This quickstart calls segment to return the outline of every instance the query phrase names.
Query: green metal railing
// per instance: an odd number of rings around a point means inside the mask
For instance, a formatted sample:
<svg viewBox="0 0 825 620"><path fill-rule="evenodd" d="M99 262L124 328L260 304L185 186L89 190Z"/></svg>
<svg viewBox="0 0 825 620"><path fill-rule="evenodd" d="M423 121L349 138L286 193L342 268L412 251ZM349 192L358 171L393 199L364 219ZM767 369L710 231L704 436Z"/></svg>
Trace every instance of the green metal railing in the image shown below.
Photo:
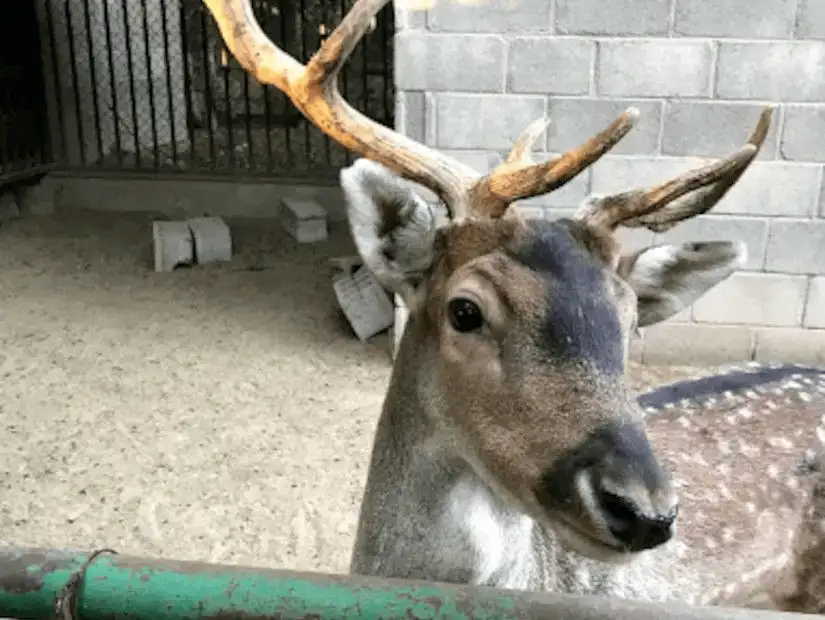
<svg viewBox="0 0 825 620"><path fill-rule="evenodd" d="M101 620L108 619L151 620L217 619L226 620L355 620L430 620L640 620L644 619L699 620L798 620L812 616L797 614L715 607L695 607L679 604L653 604L606 598L542 594L453 585L284 571L56 550L0 548L0 618L43 620Z"/></svg>

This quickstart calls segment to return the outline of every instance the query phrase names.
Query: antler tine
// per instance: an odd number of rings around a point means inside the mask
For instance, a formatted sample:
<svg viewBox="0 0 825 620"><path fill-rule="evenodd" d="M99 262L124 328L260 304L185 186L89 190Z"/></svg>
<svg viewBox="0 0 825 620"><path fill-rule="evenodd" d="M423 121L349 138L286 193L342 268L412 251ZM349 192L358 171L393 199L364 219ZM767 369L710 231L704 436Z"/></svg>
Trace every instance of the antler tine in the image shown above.
<svg viewBox="0 0 825 620"><path fill-rule="evenodd" d="M500 217L514 201L548 193L564 185L613 148L635 125L639 116L638 110L630 107L601 132L577 147L547 162L535 164L530 156L530 149L547 126L548 121L541 119L533 123L521 134L505 162L477 181L471 190L473 213L481 216Z"/></svg>
<svg viewBox="0 0 825 620"><path fill-rule="evenodd" d="M366 117L346 103L338 90L337 79L339 71L369 27L371 21L390 0L357 0L350 11L305 66L272 43L259 26L248 0L202 0L215 19L225 44L244 69L260 82L274 86L285 93L302 114L328 136L349 150L380 163L406 178L426 186L437 193L454 217L469 215L469 189L479 176L477 172L459 161L404 136Z"/></svg>
<svg viewBox="0 0 825 620"><path fill-rule="evenodd" d="M580 208L575 217L586 220L592 224L613 229L620 225L627 227L646 227L655 232L663 232L685 220L707 212L718 203L754 160L765 141L770 125L773 107L768 105L762 112L759 119L746 144L727 157L690 171L657 186L647 189L638 189L603 197L589 199Z"/></svg>

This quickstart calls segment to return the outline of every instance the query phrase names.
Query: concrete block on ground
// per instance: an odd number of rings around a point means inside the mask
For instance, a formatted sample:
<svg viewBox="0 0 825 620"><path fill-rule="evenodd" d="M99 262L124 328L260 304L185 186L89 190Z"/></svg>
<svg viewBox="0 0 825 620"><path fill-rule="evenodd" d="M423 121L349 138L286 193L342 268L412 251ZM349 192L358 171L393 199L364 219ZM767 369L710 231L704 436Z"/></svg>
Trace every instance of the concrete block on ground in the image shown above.
<svg viewBox="0 0 825 620"><path fill-rule="evenodd" d="M301 243L312 243L327 240L327 213L315 200L307 199L283 198L282 202L283 206L282 219L283 228L297 241Z"/></svg>
<svg viewBox="0 0 825 620"><path fill-rule="evenodd" d="M25 214L36 215L47 215L51 214L55 211L56 201L56 193L58 186L54 179L45 178L34 184L22 185L16 191L17 201L20 211Z"/></svg>
<svg viewBox="0 0 825 620"><path fill-rule="evenodd" d="M364 341L390 328L394 321L394 308L390 297L359 257L343 257L332 259L330 263L335 271L332 278L334 291L340 307L359 340Z"/></svg>
<svg viewBox="0 0 825 620"><path fill-rule="evenodd" d="M0 195L0 220L12 219L20 216L20 211L17 199L13 191L6 191Z"/></svg>
<svg viewBox="0 0 825 620"><path fill-rule="evenodd" d="M755 330L755 361L770 363L792 363L818 365L825 365L825 329L782 328L778 327L760 327Z"/></svg>
<svg viewBox="0 0 825 620"><path fill-rule="evenodd" d="M169 272L180 266L190 266L195 262L193 236L187 221L153 221L154 267L156 272Z"/></svg>
<svg viewBox="0 0 825 620"><path fill-rule="evenodd" d="M230 229L220 217L200 217L187 220L193 238L195 260L199 264L232 261L232 245Z"/></svg>

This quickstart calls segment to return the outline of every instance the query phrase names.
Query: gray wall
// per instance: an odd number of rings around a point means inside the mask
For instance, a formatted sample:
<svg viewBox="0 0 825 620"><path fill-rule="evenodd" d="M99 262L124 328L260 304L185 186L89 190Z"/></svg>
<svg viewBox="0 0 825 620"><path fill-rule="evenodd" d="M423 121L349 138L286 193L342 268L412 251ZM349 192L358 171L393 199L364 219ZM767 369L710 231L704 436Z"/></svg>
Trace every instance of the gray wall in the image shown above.
<svg viewBox="0 0 825 620"><path fill-rule="evenodd" d="M766 102L778 103L770 136L759 158L713 212L662 235L637 231L623 235L634 246L672 239L737 239L747 242L750 254L746 269L723 283L678 317L648 330L634 346L634 357L650 362L718 362L747 359L825 362L825 193L822 188L825 157L825 0L486 0L473 3L438 0L429 11L409 12L397 7L396 67L398 127L409 135L463 159L481 171L499 162L521 130L538 117L549 114L552 123L538 150L547 155L562 151L593 135L630 104L641 109L640 123L610 154L565 187L551 195L523 203L522 207L548 217L567 214L590 192L610 192L660 181L707 158L725 155L743 143Z"/></svg>

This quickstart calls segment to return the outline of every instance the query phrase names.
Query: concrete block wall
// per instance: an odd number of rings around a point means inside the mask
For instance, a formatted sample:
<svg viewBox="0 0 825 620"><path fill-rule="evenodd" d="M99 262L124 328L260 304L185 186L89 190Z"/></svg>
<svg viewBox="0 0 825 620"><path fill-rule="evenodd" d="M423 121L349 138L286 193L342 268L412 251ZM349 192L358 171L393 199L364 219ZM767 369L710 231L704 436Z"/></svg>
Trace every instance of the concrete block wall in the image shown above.
<svg viewBox="0 0 825 620"><path fill-rule="evenodd" d="M750 251L746 267L678 316L648 330L633 348L635 357L649 363L714 363L749 359L825 363L825 194L822 175L825 164L825 0L530 0L480 0L473 3L439 0L427 11L407 11L396 5L395 73L398 92L396 122L402 132L460 158L483 172L502 160L517 135L533 120L547 114L552 123L536 149L538 157L554 155L586 140L632 104L642 112L638 125L612 152L572 182L549 196L523 202L520 207L544 218L569 214L589 192L606 193L661 181L704 160L728 154L743 143L766 102L777 104L771 132L759 158L710 214L685 223L663 236L638 230L622 232L631 247L671 240L745 240Z"/></svg>

